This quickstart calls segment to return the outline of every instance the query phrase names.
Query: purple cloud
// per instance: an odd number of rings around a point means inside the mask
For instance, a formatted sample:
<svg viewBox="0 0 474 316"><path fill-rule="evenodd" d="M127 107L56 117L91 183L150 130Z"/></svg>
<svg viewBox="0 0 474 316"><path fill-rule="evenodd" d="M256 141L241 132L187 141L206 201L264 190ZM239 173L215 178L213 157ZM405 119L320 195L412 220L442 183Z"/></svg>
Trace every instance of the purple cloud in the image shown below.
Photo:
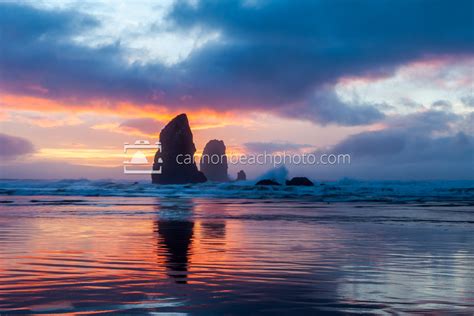
<svg viewBox="0 0 474 316"><path fill-rule="evenodd" d="M284 142L248 142L243 144L248 152L257 153L261 153L265 152L270 153L286 151L286 152L299 151L303 149L311 148L315 147L313 145L305 144L299 144Z"/></svg>
<svg viewBox="0 0 474 316"><path fill-rule="evenodd" d="M461 0L454 3L437 0L407 1L287 1L264 2L254 6L244 1L200 1L195 5L178 0L166 19L173 26L167 31L188 32L195 27L220 33L222 40L210 42L195 50L182 62L169 67L157 62L148 64L128 63L124 57L124 49L120 43L94 48L83 46L69 40L76 35L92 30L101 23L90 16L71 11L52 11L8 3L0 3L0 71L6 75L0 77L0 85L3 91L82 103L94 99L107 99L112 107L115 101L167 105L170 109L177 108L210 107L217 110L262 110L323 124L357 125L373 123L385 117L376 104L346 104L329 92L338 79L349 76L388 76L401 65L417 60L449 55L458 56L470 56L474 53L473 1Z"/></svg>
<svg viewBox="0 0 474 316"><path fill-rule="evenodd" d="M137 131L143 134L150 135L158 135L160 131L159 127L163 125L163 123L154 119L148 118L138 118L134 119L130 119L125 121L120 124L120 127L134 131Z"/></svg>
<svg viewBox="0 0 474 316"><path fill-rule="evenodd" d="M331 148L329 152L337 154L351 154L351 165L342 166L319 167L320 175L329 175L333 178L350 177L373 179L474 179L474 137L466 130L458 130L460 126L470 125L466 122L472 121L472 116L468 115L463 116L441 111L432 110L422 113L410 114L388 122L388 127L383 130L359 133L351 136ZM438 135L441 131L445 135Z"/></svg>
<svg viewBox="0 0 474 316"><path fill-rule="evenodd" d="M0 158L5 159L14 159L20 156L30 154L35 152L35 149L32 143L28 140L24 138L9 135L0 133Z"/></svg>

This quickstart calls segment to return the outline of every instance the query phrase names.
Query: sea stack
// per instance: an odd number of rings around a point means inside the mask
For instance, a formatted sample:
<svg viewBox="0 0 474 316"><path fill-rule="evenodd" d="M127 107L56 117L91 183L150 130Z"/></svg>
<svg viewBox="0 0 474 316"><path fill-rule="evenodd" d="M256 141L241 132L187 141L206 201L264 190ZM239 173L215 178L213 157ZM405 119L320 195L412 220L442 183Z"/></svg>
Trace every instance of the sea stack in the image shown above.
<svg viewBox="0 0 474 316"><path fill-rule="evenodd" d="M246 181L246 175L244 171L242 170L241 170L237 173L237 177L236 181Z"/></svg>
<svg viewBox="0 0 474 316"><path fill-rule="evenodd" d="M204 174L209 181L224 182L229 181L228 173L228 166L226 152L226 146L222 140L210 140L205 146L200 162L200 169Z"/></svg>
<svg viewBox="0 0 474 316"><path fill-rule="evenodd" d="M152 183L159 184L175 184L198 183L204 182L207 180L204 174L198 170L193 158L196 151L193 141L193 137L186 114L180 114L172 120L161 130L160 137L161 149L155 154L153 170L159 170L161 166L161 174L152 174Z"/></svg>

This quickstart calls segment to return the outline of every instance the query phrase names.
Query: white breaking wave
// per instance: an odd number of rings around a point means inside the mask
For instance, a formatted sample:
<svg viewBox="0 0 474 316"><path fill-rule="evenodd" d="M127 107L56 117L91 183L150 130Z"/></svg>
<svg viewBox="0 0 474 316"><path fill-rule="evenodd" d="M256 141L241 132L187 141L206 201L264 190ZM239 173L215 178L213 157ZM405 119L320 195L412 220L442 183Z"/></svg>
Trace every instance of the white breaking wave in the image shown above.
<svg viewBox="0 0 474 316"><path fill-rule="evenodd" d="M279 166L281 167L274 168L269 170L263 174L257 179L261 180L266 179L270 179L275 181L279 183L285 183L285 179L289 178L288 177L288 171L286 167L284 166Z"/></svg>
<svg viewBox="0 0 474 316"><path fill-rule="evenodd" d="M366 201L396 203L402 203L408 201L462 201L469 202L474 201L474 181L364 181L345 179L339 181L323 182L316 182L314 187L278 186L256 186L254 181L233 182L225 183L209 183L182 185L154 185L147 181L87 180L0 180L0 195L47 195L70 196L88 196L159 197L192 197L229 198L260 199L308 199L316 201L339 202Z"/></svg>

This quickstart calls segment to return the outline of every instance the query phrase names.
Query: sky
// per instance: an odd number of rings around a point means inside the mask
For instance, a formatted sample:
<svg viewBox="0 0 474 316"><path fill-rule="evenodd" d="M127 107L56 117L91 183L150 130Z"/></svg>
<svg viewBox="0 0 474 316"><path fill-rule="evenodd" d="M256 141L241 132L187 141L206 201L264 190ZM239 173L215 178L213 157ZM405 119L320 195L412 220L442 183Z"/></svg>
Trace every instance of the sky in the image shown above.
<svg viewBox="0 0 474 316"><path fill-rule="evenodd" d="M199 154L210 139L224 139L229 155L255 152L346 153L351 154L351 164L342 166L287 166L291 175L322 179L344 178L417 180L424 179L474 179L474 1L459 0L455 2L431 0L403 1L388 0L290 1L247 0L243 1L176 0L168 1L0 1L0 178L126 178L122 171L123 143L140 139L157 140L161 129L177 114L187 113ZM229 166L231 178L243 167L252 178L264 171L264 166Z"/></svg>

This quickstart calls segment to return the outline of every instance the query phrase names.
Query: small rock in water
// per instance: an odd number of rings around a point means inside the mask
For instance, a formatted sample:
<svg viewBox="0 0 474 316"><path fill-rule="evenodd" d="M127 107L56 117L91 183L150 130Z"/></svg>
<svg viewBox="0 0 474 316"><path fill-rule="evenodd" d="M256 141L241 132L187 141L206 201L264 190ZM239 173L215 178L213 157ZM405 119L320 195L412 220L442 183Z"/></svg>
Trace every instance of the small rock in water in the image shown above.
<svg viewBox="0 0 474 316"><path fill-rule="evenodd" d="M308 179L309 178L303 177L294 177L290 180L286 180L286 185L293 186L314 186L313 182Z"/></svg>
<svg viewBox="0 0 474 316"><path fill-rule="evenodd" d="M246 175L244 171L242 170L241 170L237 173L237 177L236 181L246 181Z"/></svg>
<svg viewBox="0 0 474 316"><path fill-rule="evenodd" d="M264 179L259 181L255 184L258 185L279 185L281 184L273 180L269 179Z"/></svg>

